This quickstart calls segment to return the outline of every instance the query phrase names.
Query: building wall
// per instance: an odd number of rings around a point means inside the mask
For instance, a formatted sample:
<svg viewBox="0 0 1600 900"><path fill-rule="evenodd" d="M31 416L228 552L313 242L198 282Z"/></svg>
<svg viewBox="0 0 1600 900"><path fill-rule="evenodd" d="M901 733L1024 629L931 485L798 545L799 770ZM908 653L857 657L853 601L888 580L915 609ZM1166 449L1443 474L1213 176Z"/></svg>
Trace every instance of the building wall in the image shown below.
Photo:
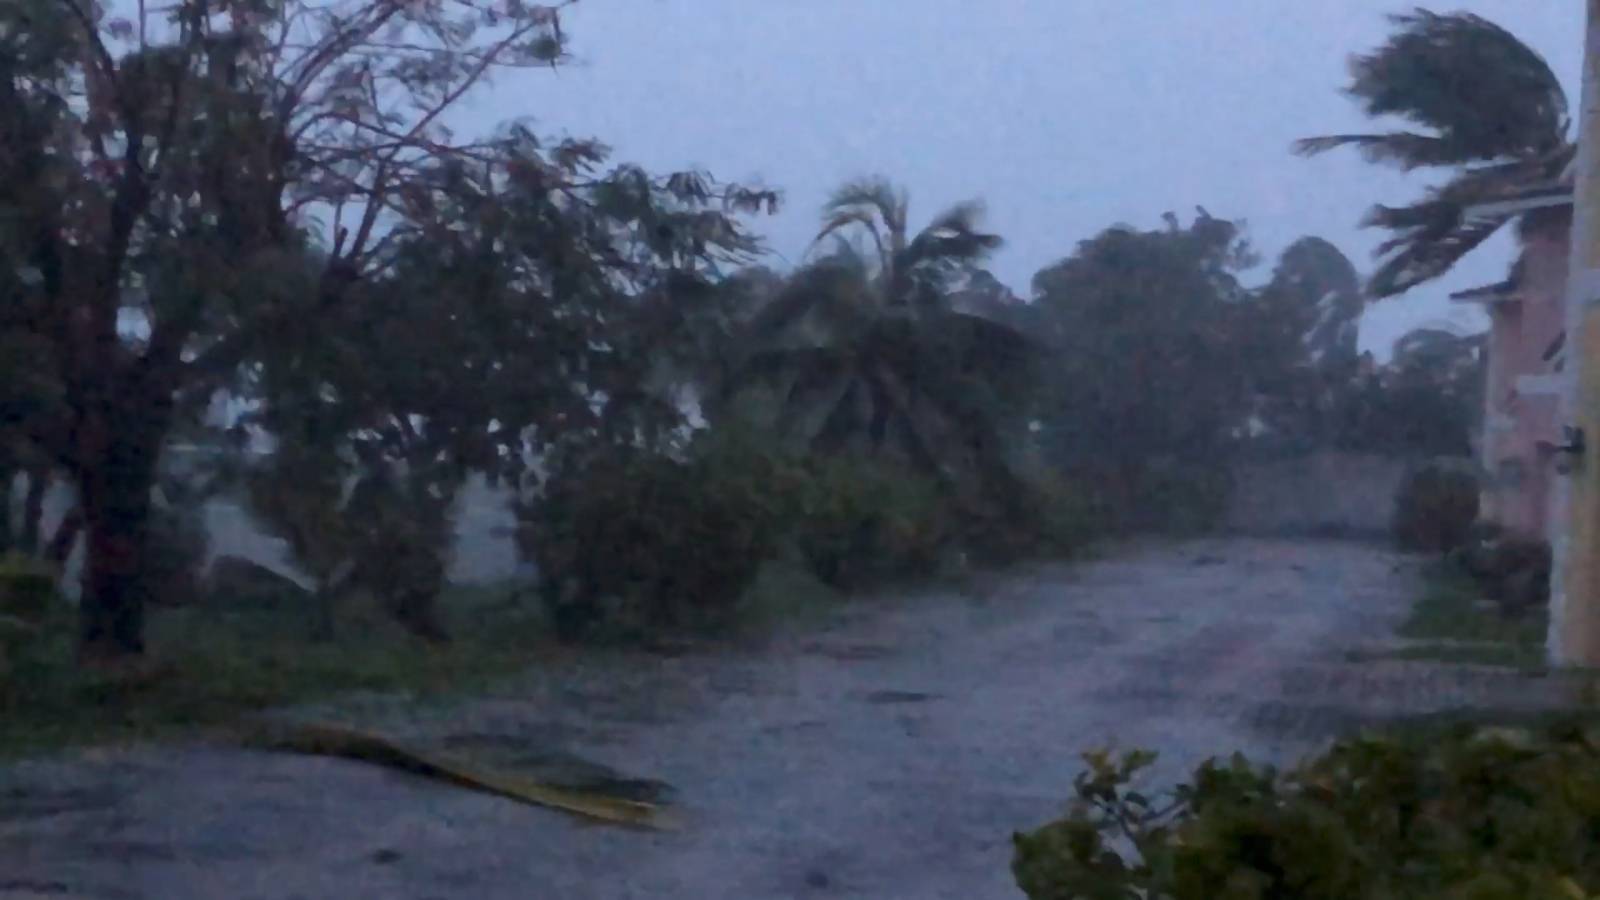
<svg viewBox="0 0 1600 900"><path fill-rule="evenodd" d="M1556 378L1543 356L1562 331L1568 248L1566 223L1560 220L1524 230L1521 274L1514 297L1491 309L1490 366L1483 452L1486 483L1484 505L1487 516L1510 530L1529 537L1546 538L1554 470L1551 455L1538 444L1558 442L1560 427Z"/></svg>

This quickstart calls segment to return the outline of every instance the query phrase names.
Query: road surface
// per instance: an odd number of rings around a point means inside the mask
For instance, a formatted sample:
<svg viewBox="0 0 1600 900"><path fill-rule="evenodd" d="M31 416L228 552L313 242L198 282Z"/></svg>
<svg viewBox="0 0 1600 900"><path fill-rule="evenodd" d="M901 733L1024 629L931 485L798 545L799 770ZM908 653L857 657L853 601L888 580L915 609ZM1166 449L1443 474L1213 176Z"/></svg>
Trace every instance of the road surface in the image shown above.
<svg viewBox="0 0 1600 900"><path fill-rule="evenodd" d="M1017 896L1008 871L1011 832L1042 823L1063 807L1084 749L1109 744L1160 751L1155 781L1173 779L1204 757L1236 750L1286 762L1366 716L1549 695L1552 683L1503 672L1398 662L1349 662L1347 651L1387 636L1415 592L1415 563L1371 545L1238 539L1140 545L1088 563L1030 569L969 590L852 603L825 623L758 647L662 655L604 653L552 664L467 703L421 713L401 702L371 703L358 714L415 735L562 749L675 787L680 831L648 834L577 823L567 817L358 763L198 745L94 752L0 769L0 897L290 900L473 898L996 898Z"/></svg>

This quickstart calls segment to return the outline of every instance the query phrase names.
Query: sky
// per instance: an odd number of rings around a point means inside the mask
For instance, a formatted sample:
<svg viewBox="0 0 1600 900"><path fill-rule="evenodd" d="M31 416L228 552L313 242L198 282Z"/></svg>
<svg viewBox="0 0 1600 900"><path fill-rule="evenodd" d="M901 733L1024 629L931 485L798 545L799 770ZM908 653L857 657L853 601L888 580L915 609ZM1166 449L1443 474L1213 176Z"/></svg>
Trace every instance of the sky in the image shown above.
<svg viewBox="0 0 1600 900"><path fill-rule="evenodd" d="M1415 5L1383 0L608 0L583 0L564 18L576 60L560 70L506 72L457 119L471 130L514 117L531 117L540 133L599 138L621 159L658 171L703 167L724 180L757 181L784 191L784 209L754 221L782 269L804 257L828 192L849 178L882 173L910 191L913 227L954 203L976 198L987 203L987 225L1008 240L990 268L1025 298L1032 274L1113 223L1155 228L1169 209L1187 221L1198 204L1215 216L1244 220L1265 264L1251 277L1263 281L1276 254L1301 235L1319 235L1335 243L1365 272L1382 233L1358 227L1363 212L1375 202L1400 203L1418 195L1430 176L1375 167L1346 150L1307 160L1288 152L1297 137L1371 129L1355 104L1342 94L1350 54L1376 48L1392 30L1385 16ZM1414 326L1437 325L1469 330L1483 326L1479 313L1447 300L1448 292L1503 279L1514 248L1508 233L1479 249L1447 278L1372 306L1363 320L1362 346L1384 357L1395 339ZM1499 23L1545 56L1577 104L1584 4L1571 0L1457 0L1434 11L1470 10Z"/></svg>

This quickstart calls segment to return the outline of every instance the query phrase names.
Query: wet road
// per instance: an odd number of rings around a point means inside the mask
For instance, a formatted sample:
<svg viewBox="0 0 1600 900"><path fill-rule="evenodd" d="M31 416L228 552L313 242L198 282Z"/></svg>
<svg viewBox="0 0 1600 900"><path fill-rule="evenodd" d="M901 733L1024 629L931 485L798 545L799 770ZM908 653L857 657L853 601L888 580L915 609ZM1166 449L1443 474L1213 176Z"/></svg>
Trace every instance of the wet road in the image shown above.
<svg viewBox="0 0 1600 900"><path fill-rule="evenodd" d="M1373 545L1213 539L1129 547L1103 560L1012 574L981 589L854 603L824 624L761 647L680 655L596 654L549 665L452 709L420 712L399 702L370 704L360 716L421 737L493 740L572 751L632 774L663 779L677 788L680 831L645 834L580 824L563 816L356 763L202 746L148 748L19 765L0 773L0 897L276 900L336 898L939 898L1012 897L1009 835L1046 820L1064 805L1082 750L1109 743L1159 750L1158 779L1173 778L1206 756L1240 750L1285 761L1319 744L1360 716L1529 698L1550 684L1507 673L1398 662L1348 662L1347 650L1387 637L1415 591L1414 564Z"/></svg>

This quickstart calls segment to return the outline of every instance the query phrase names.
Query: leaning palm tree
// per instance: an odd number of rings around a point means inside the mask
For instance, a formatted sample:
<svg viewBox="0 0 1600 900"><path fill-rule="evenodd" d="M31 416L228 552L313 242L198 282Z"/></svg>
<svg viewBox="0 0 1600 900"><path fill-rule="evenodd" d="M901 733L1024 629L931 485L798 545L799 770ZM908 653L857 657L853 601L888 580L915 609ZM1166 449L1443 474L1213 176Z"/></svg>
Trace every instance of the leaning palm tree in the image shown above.
<svg viewBox="0 0 1600 900"><path fill-rule="evenodd" d="M1295 143L1295 152L1309 156L1342 146L1356 146L1369 160L1406 169L1439 168L1453 170L1453 177L1408 206L1375 206L1363 223L1389 230L1393 235L1378 247L1379 265L1367 284L1371 296L1393 296L1441 275L1505 224L1512 216L1467 217L1467 207L1556 181L1574 156L1566 94L1543 57L1505 30L1478 16L1465 13L1443 15L1421 10L1390 17L1399 29L1378 50L1353 58L1348 94L1359 101L1369 117L1399 117L1415 129L1309 138Z"/></svg>
<svg viewBox="0 0 1600 900"><path fill-rule="evenodd" d="M951 308L950 297L1001 240L979 229L980 206L969 202L947 211L914 235L909 232L907 195L880 178L845 184L826 204L814 249L832 243L831 252L815 257L790 277L743 331L741 356L723 387L725 401L760 386L772 399L770 420L780 433L809 449L820 451L898 452L920 467L943 476L968 466L993 476L999 472L1002 424L1028 362L1028 343L1012 327Z"/></svg>

